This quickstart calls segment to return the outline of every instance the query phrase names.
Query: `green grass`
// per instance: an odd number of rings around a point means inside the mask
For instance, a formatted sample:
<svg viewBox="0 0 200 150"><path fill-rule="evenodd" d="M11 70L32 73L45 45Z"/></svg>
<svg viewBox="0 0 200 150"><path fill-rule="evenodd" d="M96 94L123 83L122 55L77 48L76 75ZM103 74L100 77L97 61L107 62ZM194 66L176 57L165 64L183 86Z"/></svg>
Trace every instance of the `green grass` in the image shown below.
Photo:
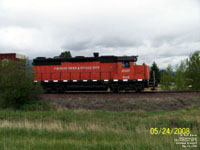
<svg viewBox="0 0 200 150"><path fill-rule="evenodd" d="M60 149L69 150L110 150L176 150L182 150L183 148L179 145L175 145L174 138L179 137L176 135L150 135L149 128L159 128L163 127L168 128L190 128L192 133L200 135L200 107L194 107L173 111L167 111L147 112L143 111L127 112L113 112L98 110L70 110L48 111L24 111L0 110L0 150L62 150ZM200 147L199 143L197 147Z"/></svg>

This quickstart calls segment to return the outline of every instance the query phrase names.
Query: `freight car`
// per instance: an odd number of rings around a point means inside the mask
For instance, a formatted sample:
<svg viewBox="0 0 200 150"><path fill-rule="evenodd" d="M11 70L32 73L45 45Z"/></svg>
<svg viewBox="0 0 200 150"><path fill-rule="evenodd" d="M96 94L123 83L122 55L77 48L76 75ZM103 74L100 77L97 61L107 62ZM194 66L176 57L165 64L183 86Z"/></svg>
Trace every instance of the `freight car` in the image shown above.
<svg viewBox="0 0 200 150"><path fill-rule="evenodd" d="M150 67L144 64L142 65L136 65L137 56L120 56L122 57L114 56L99 56L99 53L94 53L94 57L89 57L79 56L68 59L60 58L52 58L38 57L33 60L34 82L41 82L41 84L46 91L51 92L53 91L60 92L75 90L109 90L114 92L133 90L137 92L144 90L144 88L150 86L149 82L150 78Z"/></svg>

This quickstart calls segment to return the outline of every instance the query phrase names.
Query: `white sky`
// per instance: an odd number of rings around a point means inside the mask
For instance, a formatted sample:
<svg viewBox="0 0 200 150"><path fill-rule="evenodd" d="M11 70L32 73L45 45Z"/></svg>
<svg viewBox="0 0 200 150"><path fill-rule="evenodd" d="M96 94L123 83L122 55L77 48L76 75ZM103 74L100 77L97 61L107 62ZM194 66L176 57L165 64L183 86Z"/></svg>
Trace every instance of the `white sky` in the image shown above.
<svg viewBox="0 0 200 150"><path fill-rule="evenodd" d="M81 55L88 56L92 56L92 53L97 51L102 55L139 55L139 59L138 63L144 63L151 65L153 61L156 61L159 67L163 68L170 64L174 65L186 58L193 52L200 49L200 0L0 0L0 53L13 52L19 53L27 56L32 59L39 56L50 57L58 55L64 50L70 50L73 56Z"/></svg>

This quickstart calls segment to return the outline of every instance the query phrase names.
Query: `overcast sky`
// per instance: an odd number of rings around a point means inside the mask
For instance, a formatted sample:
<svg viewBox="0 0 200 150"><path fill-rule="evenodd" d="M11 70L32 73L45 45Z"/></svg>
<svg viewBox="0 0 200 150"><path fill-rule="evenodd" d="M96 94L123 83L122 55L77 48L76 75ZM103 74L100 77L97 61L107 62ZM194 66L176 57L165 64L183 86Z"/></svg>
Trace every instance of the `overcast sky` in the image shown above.
<svg viewBox="0 0 200 150"><path fill-rule="evenodd" d="M0 0L0 53L15 52L25 55L32 59L39 56L52 57L58 55L64 50L70 50L73 56L82 55L91 57L93 52L98 52L102 55L139 55L139 59L138 63L146 63L151 65L154 60L162 68L166 67L169 63L174 65L180 62L180 60L187 58L190 54L196 50L200 50L200 0Z"/></svg>

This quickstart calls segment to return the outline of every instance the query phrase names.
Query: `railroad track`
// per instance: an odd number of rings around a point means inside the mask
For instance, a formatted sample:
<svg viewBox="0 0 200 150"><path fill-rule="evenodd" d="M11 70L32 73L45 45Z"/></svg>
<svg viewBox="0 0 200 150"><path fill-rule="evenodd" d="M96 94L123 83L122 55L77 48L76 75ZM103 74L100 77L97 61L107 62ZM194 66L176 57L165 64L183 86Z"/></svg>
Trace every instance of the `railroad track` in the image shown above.
<svg viewBox="0 0 200 150"><path fill-rule="evenodd" d="M47 92L44 94L146 94L150 93L154 94L159 93L167 93L165 94L170 93L200 93L200 91L198 90L192 90L188 91L144 91L139 93L132 91L124 91L116 93L105 91L71 91L59 93L60 92Z"/></svg>

